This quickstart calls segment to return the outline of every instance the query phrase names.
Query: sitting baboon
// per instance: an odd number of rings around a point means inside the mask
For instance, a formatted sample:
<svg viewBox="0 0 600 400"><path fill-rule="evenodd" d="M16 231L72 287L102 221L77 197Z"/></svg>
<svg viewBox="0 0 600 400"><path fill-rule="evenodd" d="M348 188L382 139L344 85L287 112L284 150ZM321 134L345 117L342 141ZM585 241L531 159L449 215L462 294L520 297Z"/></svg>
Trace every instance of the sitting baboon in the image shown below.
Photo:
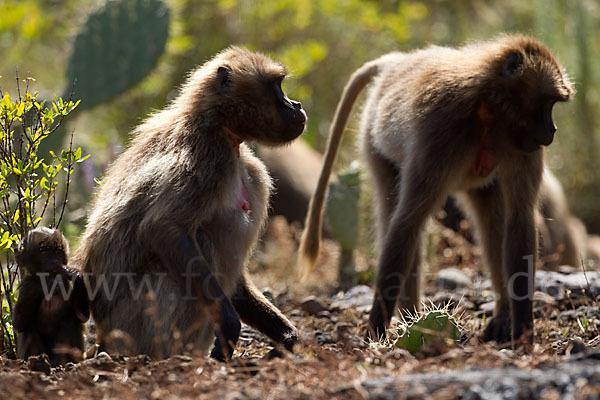
<svg viewBox="0 0 600 400"><path fill-rule="evenodd" d="M300 103L288 99L280 86L287 72L284 67L264 56L234 46L222 52L191 73L179 94L165 109L154 114L134 130L131 145L113 164L106 173L77 254L78 260L96 292L91 294L92 314L96 323L100 348L132 354L143 353L159 358L183 351L206 351L217 334L212 356L218 359L230 358L239 336L240 318L290 350L298 338L295 327L251 284L244 269L266 217L271 180L262 162L254 156L246 141L278 146L293 140L303 132L307 118Z"/></svg>
<svg viewBox="0 0 600 400"><path fill-rule="evenodd" d="M16 261L24 276L19 287L19 293L13 314L14 327L18 334L17 356L23 359L45 353L53 366L60 365L81 360L84 345L83 340L84 323L89 317L89 306L86 289L80 271L67 267L69 250L66 240L57 229L37 228L28 232L20 244L16 256Z"/></svg>

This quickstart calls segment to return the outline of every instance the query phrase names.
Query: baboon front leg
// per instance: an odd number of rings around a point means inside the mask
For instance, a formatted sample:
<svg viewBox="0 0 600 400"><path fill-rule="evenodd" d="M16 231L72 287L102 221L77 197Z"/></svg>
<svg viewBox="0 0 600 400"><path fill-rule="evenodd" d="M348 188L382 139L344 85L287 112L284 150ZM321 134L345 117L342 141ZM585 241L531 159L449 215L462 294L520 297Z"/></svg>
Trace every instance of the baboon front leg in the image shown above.
<svg viewBox="0 0 600 400"><path fill-rule="evenodd" d="M513 162L513 168L502 172L500 181L505 202L505 229L503 241L504 270L510 304L512 327L512 342L522 339L525 343L533 343L533 317L532 300L535 283L535 268L537 256L537 234L535 224L535 210L537 206L537 199L543 168L542 155L541 151Z"/></svg>
<svg viewBox="0 0 600 400"><path fill-rule="evenodd" d="M505 229L504 222L504 201L500 185L496 182L483 188L469 190L465 199L468 204L466 211L474 218L477 238L484 251L484 260L490 271L495 292L497 296L495 304L494 316L487 325L484 332L484 340L494 340L498 343L505 343L510 341L510 303L504 274L503 255L502 248Z"/></svg>
<svg viewBox="0 0 600 400"><path fill-rule="evenodd" d="M404 286L400 288L400 293L397 306L401 314L406 315L413 314L420 309L421 303L420 297L421 291L421 241L422 243L421 236L417 236L416 253L415 251L413 262L412 260L412 265L407 272L406 278L404 282Z"/></svg>
<svg viewBox="0 0 600 400"><path fill-rule="evenodd" d="M512 319L512 338L514 342L527 333L526 342L533 342L533 321L532 298L535 280L535 264L537 248L536 243L537 238L534 223L533 210L526 210L530 212L521 211L515 212L507 218L506 229L504 240L505 273L507 281L507 287L510 300Z"/></svg>
<svg viewBox="0 0 600 400"><path fill-rule="evenodd" d="M275 342L283 345L288 351L292 351L293 347L299 340L298 334L296 329L290 321L261 293L258 290L249 279L244 270L231 300L242 321L258 330L266 335Z"/></svg>

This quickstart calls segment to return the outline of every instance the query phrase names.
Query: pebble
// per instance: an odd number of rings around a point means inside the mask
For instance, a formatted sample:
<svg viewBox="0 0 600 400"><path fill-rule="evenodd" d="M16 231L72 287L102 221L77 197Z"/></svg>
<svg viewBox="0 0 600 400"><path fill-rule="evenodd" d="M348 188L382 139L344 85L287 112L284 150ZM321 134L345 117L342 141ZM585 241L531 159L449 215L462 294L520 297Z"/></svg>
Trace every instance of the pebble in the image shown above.
<svg viewBox="0 0 600 400"><path fill-rule="evenodd" d="M329 311L329 306L321 299L315 296L309 296L302 301L301 306L302 310L311 315L316 315L320 313L325 311Z"/></svg>
<svg viewBox="0 0 600 400"><path fill-rule="evenodd" d="M464 272L459 269L454 267L449 267L451 268L446 268L439 271L437 276L436 285L437 287L452 290L459 288L465 288L472 287L472 280Z"/></svg>
<svg viewBox="0 0 600 400"><path fill-rule="evenodd" d="M429 398L440 390L451 387L452 391L450 398L458 397L468 399L501 399L505 398L516 399L545 398L544 391L549 388L553 388L560 398L576 398L575 393L582 388L596 388L600 383L600 354L588 353L590 354L575 357L554 363L547 363L538 368L522 369L514 367L500 368L475 368L471 370L463 370L407 374L401 376L387 375L379 377L366 377L360 384L365 391L363 398L382 399L394 399L401 398L414 399Z"/></svg>
<svg viewBox="0 0 600 400"><path fill-rule="evenodd" d="M93 358L83 361L82 364L88 365L94 368L99 369L105 371L112 371L117 368L118 365L107 352L100 352Z"/></svg>
<svg viewBox="0 0 600 400"><path fill-rule="evenodd" d="M493 315L494 307L495 307L495 303L496 302L492 301L490 302L484 303L479 306L479 311L478 316L485 315L489 317Z"/></svg>
<svg viewBox="0 0 600 400"><path fill-rule="evenodd" d="M373 289L365 285L357 285L346 292L338 295L332 303L330 308L333 310L339 310L352 309L358 312L368 312L371 307L374 295Z"/></svg>
<svg viewBox="0 0 600 400"><path fill-rule="evenodd" d="M552 271L536 271L536 290L546 293L558 299L562 299L566 288L573 294L592 294L596 296L600 295L600 272L596 271L580 272L568 274L564 274Z"/></svg>
<svg viewBox="0 0 600 400"><path fill-rule="evenodd" d="M596 318L600 318L600 309L597 308L599 307L582 306L575 310L571 309L572 310L567 310L560 313L558 318L561 320L569 320L577 318L578 316L582 317L585 316L589 320Z"/></svg>

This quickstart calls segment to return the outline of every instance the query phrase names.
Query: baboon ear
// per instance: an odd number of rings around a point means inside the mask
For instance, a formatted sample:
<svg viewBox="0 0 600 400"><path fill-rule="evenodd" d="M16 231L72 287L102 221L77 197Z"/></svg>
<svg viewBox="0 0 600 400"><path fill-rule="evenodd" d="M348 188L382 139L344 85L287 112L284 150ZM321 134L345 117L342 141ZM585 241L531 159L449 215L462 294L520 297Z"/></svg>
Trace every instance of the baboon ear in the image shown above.
<svg viewBox="0 0 600 400"><path fill-rule="evenodd" d="M517 51L511 51L506 57L503 63L501 73L502 76L507 77L514 76L518 71L523 63L524 58L521 52Z"/></svg>
<svg viewBox="0 0 600 400"><path fill-rule="evenodd" d="M224 65L226 66L220 66L217 71L217 89L220 94L222 94L228 91L231 81L231 67Z"/></svg>

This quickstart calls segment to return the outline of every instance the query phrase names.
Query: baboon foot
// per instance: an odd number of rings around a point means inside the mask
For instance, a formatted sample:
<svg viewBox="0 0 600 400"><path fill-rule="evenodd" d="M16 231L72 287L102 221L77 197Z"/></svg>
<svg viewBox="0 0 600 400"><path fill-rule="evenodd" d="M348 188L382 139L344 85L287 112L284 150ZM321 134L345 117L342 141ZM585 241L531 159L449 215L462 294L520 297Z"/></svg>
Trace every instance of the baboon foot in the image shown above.
<svg viewBox="0 0 600 400"><path fill-rule="evenodd" d="M494 341L500 345L506 344L511 342L511 322L510 315L506 314L500 314L493 317L489 322L485 328L483 334L483 341Z"/></svg>

